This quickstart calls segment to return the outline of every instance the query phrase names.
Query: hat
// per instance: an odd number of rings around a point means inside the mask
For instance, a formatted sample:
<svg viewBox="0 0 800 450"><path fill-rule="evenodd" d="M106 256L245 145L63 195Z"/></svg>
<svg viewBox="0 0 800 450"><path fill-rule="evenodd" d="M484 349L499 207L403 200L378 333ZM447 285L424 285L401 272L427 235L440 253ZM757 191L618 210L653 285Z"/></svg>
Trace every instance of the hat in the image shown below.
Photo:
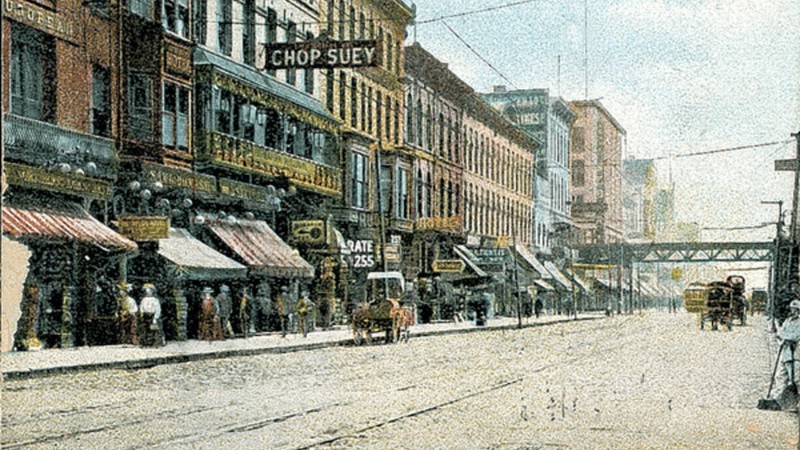
<svg viewBox="0 0 800 450"><path fill-rule="evenodd" d="M230 289L227 285L223 284L220 288L221 291L224 292L229 292L230 290Z"/></svg>
<svg viewBox="0 0 800 450"><path fill-rule="evenodd" d="M789 305L789 308L797 309L800 310L800 300L792 300Z"/></svg>
<svg viewBox="0 0 800 450"><path fill-rule="evenodd" d="M213 289L209 287L205 287L203 290L203 293L206 294L211 294L213 293Z"/></svg>

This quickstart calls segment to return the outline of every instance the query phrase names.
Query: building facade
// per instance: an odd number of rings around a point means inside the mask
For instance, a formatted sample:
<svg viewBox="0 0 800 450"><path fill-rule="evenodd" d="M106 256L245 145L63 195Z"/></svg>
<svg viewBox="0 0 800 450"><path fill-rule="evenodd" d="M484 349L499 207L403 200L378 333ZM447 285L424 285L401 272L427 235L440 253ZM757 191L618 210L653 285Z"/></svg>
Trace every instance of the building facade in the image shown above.
<svg viewBox="0 0 800 450"><path fill-rule="evenodd" d="M638 159L628 158L623 161L623 172L624 188L623 203L624 225L624 238L626 242L653 242L656 238L655 215L655 199L657 186L656 167L654 161L650 159Z"/></svg>
<svg viewBox="0 0 800 450"><path fill-rule="evenodd" d="M598 244L616 242L621 242L623 238L623 180L622 165L625 149L625 130L598 100L582 100L569 103L576 115L571 134L571 188L572 202L571 207L572 217L576 230L576 241L582 244Z"/></svg>

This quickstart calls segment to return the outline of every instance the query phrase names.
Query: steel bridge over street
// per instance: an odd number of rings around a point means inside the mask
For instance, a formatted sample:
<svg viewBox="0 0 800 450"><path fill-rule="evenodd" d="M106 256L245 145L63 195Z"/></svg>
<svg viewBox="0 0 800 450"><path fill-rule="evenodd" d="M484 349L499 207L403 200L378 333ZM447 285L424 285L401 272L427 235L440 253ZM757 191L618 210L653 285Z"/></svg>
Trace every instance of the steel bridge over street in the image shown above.
<svg viewBox="0 0 800 450"><path fill-rule="evenodd" d="M578 257L575 262L590 264L622 264L627 266L634 262L641 263L697 263L720 262L774 262L776 246L774 242L668 242L666 243L622 243L579 245L573 248L578 251Z"/></svg>

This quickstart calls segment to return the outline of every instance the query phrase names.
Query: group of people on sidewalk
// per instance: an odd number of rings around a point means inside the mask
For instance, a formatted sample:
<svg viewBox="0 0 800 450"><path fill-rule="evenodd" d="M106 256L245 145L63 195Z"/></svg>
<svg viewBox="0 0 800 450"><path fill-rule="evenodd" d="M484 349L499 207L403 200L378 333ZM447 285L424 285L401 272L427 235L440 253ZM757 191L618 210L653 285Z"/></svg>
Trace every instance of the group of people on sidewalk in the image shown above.
<svg viewBox="0 0 800 450"><path fill-rule="evenodd" d="M120 343L147 346L162 346L166 343L163 331L161 304L160 300L156 295L156 291L154 285L148 283L143 285L144 294L138 305L130 294L132 287L127 283L123 282L118 285L119 299L118 317L120 325Z"/></svg>

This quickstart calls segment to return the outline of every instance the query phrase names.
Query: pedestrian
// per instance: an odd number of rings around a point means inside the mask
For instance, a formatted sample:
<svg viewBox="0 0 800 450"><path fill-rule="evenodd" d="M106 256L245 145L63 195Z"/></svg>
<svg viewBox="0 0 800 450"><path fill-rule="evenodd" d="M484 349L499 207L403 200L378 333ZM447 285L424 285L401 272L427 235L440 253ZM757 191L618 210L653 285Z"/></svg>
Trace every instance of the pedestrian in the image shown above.
<svg viewBox="0 0 800 450"><path fill-rule="evenodd" d="M800 339L800 299L794 299L789 304L789 315L785 320L780 330L779 336L782 340L781 349L782 373L784 385L784 392L791 390L795 395L797 389L796 384L798 367L796 355L797 344ZM783 393L778 397L784 397Z"/></svg>
<svg viewBox="0 0 800 450"><path fill-rule="evenodd" d="M296 304L296 310L299 330L298 331L302 333L303 337L306 337L307 335L309 325L307 321L309 313L312 309L311 301L308 296L308 291L303 291L300 298Z"/></svg>
<svg viewBox="0 0 800 450"><path fill-rule="evenodd" d="M543 303L541 299L537 294L537 296L535 302L534 311L536 319L537 318L539 318L542 313L543 307Z"/></svg>
<svg viewBox="0 0 800 450"><path fill-rule="evenodd" d="M228 338L233 336L233 330L230 321L233 308L233 303L230 294L230 288L224 284L220 288L220 293L217 295L216 300L218 307L218 312L224 337Z"/></svg>
<svg viewBox="0 0 800 450"><path fill-rule="evenodd" d="M222 329L218 313L218 307L216 301L213 296L213 289L209 287L203 288L203 297L201 301L198 335L198 338L202 340L220 340L223 338L222 333Z"/></svg>
<svg viewBox="0 0 800 450"><path fill-rule="evenodd" d="M275 302L276 308L279 318L281 330L281 336L285 338L286 337L289 315L287 306L288 292L288 287L284 285L276 295Z"/></svg>
<svg viewBox="0 0 800 450"><path fill-rule="evenodd" d="M139 324L140 332L140 344L143 346L163 346L165 343L161 318L161 307L160 300L156 295L156 290L153 284L147 283L143 285L144 295L140 303L140 320Z"/></svg>
<svg viewBox="0 0 800 450"><path fill-rule="evenodd" d="M254 327L255 332L267 331L268 329L272 311L272 306L270 300L270 288L268 284L262 281L257 285L254 302L254 313L251 317L251 322Z"/></svg>
<svg viewBox="0 0 800 450"><path fill-rule="evenodd" d="M238 320L240 329L244 337L247 338L249 336L250 328L250 299L248 290L245 286L241 291L239 298L239 305Z"/></svg>
<svg viewBox="0 0 800 450"><path fill-rule="evenodd" d="M120 282L117 287L118 289L118 309L119 331L119 342L123 344L139 345L137 326L137 318L139 309L135 300L131 297L130 292L132 287L128 283Z"/></svg>

